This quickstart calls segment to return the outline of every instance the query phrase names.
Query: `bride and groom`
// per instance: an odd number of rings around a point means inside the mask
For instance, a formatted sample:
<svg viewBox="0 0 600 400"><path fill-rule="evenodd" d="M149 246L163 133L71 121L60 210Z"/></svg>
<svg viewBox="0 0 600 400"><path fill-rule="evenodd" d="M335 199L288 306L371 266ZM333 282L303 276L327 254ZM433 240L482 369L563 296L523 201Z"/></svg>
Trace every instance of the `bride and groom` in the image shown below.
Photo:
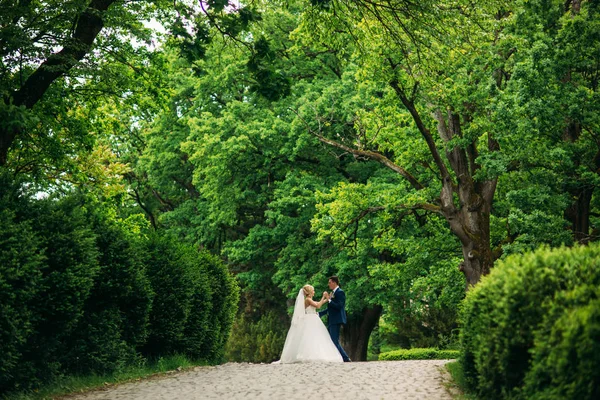
<svg viewBox="0 0 600 400"><path fill-rule="evenodd" d="M341 325L346 323L345 300L345 294L339 286L339 278L333 275L328 281L328 285L332 293L324 292L320 301L316 303L313 299L316 290L310 285L306 285L300 290L296 299L291 325L286 338L280 361L282 363L313 362L346 362L350 361L344 350L339 343L339 338ZM319 317L328 314L328 327L327 329ZM317 313L317 309L321 308L326 303L328 308Z"/></svg>

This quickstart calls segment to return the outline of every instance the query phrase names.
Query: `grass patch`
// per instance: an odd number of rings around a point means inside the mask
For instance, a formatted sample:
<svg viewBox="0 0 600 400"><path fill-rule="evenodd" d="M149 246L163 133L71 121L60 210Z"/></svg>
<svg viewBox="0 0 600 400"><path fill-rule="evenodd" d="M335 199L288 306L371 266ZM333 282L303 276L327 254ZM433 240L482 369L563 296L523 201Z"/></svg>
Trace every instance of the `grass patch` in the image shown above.
<svg viewBox="0 0 600 400"><path fill-rule="evenodd" d="M179 371L184 370L201 365L208 365L203 361L193 361L186 357L181 355L175 355L148 362L143 365L128 367L121 371L105 375L67 376L40 388L34 391L8 394L0 397L5 400L29 400L50 399L74 393L80 393L125 382L139 380L153 376L159 376L172 371Z"/></svg>
<svg viewBox="0 0 600 400"><path fill-rule="evenodd" d="M412 349L399 349L379 354L379 360L423 360L446 359L456 359L461 353L457 350L439 350L432 348L414 348Z"/></svg>
<svg viewBox="0 0 600 400"><path fill-rule="evenodd" d="M459 361L457 361L444 364L449 373L452 378L452 382L446 382L447 388L452 395L454 399L459 400L480 400L474 394L468 393L466 383L462 366Z"/></svg>

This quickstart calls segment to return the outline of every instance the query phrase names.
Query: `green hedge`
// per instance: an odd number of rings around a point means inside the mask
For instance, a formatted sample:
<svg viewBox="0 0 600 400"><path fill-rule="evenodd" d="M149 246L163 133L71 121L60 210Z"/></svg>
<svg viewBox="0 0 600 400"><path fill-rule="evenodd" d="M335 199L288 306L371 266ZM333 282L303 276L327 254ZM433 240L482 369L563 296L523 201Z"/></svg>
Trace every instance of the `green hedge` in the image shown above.
<svg viewBox="0 0 600 400"><path fill-rule="evenodd" d="M169 354L177 353L183 345L185 325L191 311L192 296L196 290L196 284L190 284L192 279L192 257L187 254L187 248L168 239L155 236L147 244L147 273L155 295L150 317L150 328L149 337L143 348L143 353L154 357Z"/></svg>
<svg viewBox="0 0 600 400"><path fill-rule="evenodd" d="M143 365L148 357L184 354L195 360L220 361L235 316L239 295L236 283L220 259L171 239L155 236L150 238L118 218L115 212L79 194L41 200L29 198L22 187L0 172L0 393L35 389L66 375L95 374L111 374L132 365Z"/></svg>
<svg viewBox="0 0 600 400"><path fill-rule="evenodd" d="M173 239L155 236L147 243L148 265L148 273L155 296L153 308L150 315L150 335L143 349L144 354L154 357L172 354L184 354L195 359L202 358L212 362L220 361L223 357L224 349L236 313L239 296L239 288L225 266L218 258L206 253L200 253L191 247L178 243Z"/></svg>
<svg viewBox="0 0 600 400"><path fill-rule="evenodd" d="M45 258L39 251L39 238L34 235L30 221L21 222L15 221L14 211L6 210L0 210L0 390L14 380L22 354L23 347L34 333L34 324L36 316L34 312L34 301L41 287L42 277L41 270L45 263Z"/></svg>
<svg viewBox="0 0 600 400"><path fill-rule="evenodd" d="M215 361L225 360L225 350L237 314L240 295L240 289L237 282L229 272L226 266L218 258L207 253L203 253L201 261L208 274L208 282L212 290L212 303L211 318L208 318L208 331L210 334L206 336L201 349L201 353L207 355L208 359Z"/></svg>
<svg viewBox="0 0 600 400"><path fill-rule="evenodd" d="M70 350L64 363L65 368L78 374L105 373L121 369L140 360L137 349L146 341L148 334L148 323L153 295L145 270L141 240L128 232L114 221L101 215L92 215L92 224L96 239L96 245L99 251L99 270L95 277L92 289L84 304L83 315L71 338Z"/></svg>
<svg viewBox="0 0 600 400"><path fill-rule="evenodd" d="M524 397L531 400L554 399L600 399L600 287L585 284L571 291L558 293L550 310L546 315L539 329L535 332L531 366L525 378Z"/></svg>
<svg viewBox="0 0 600 400"><path fill-rule="evenodd" d="M578 393L581 397L544 396L540 394L537 398L593 398L598 392L600 363L597 356L591 356L590 349L598 349L598 313L592 310L599 293L580 289L586 285L595 288L600 284L600 245L594 244L587 247L565 248L550 250L545 247L527 255L515 255L497 263L489 276L484 277L480 283L467 294L461 313L461 345L464 350L461 361L464 368L466 382L471 389L482 397L490 400L508 398L528 398L528 394L548 390L552 393ZM572 374L581 373L581 380Z"/></svg>
<svg viewBox="0 0 600 400"><path fill-rule="evenodd" d="M32 235L37 238L39 245L36 250L44 256L45 262L39 266L40 280L28 309L31 314L31 332L19 348L19 361L3 380L8 386L25 387L35 387L65 372L65 364L78 362L72 349L73 339L84 313L87 298L89 297L100 270L98 249L96 245L96 237L88 222L86 213L76 198L68 198L60 201L43 201L31 202L27 208L17 210L14 222L23 223L29 222L33 229Z"/></svg>
<svg viewBox="0 0 600 400"><path fill-rule="evenodd" d="M389 361L394 360L426 360L449 359L455 359L459 357L460 353L458 350L440 350L432 348L414 348L410 349L399 349L379 354L379 360Z"/></svg>

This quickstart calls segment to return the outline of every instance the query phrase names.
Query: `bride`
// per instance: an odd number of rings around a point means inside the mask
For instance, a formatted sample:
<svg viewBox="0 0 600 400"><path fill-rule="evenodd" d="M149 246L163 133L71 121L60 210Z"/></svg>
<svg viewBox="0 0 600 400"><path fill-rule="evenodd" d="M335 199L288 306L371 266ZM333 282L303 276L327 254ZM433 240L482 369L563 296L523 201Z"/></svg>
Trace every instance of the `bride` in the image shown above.
<svg viewBox="0 0 600 400"><path fill-rule="evenodd" d="M319 302L315 302L312 298L315 292L314 288L310 285L305 285L298 293L295 304L291 325L286 338L280 361L282 363L315 362L343 362L342 357L336 347L333 343L327 330L317 313L316 310L329 300L325 292Z"/></svg>

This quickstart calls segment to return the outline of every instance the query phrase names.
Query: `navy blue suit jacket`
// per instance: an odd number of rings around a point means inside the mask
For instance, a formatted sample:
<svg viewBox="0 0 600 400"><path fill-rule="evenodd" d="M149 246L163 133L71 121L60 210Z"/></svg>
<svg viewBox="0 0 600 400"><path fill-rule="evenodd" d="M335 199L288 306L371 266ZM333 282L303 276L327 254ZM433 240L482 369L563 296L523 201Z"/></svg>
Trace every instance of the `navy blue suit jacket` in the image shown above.
<svg viewBox="0 0 600 400"><path fill-rule="evenodd" d="M328 315L328 325L341 324L346 324L347 322L346 314L345 309L345 300L346 302L345 294L341 288L338 288L335 292L329 304L327 309L319 312L319 316Z"/></svg>

